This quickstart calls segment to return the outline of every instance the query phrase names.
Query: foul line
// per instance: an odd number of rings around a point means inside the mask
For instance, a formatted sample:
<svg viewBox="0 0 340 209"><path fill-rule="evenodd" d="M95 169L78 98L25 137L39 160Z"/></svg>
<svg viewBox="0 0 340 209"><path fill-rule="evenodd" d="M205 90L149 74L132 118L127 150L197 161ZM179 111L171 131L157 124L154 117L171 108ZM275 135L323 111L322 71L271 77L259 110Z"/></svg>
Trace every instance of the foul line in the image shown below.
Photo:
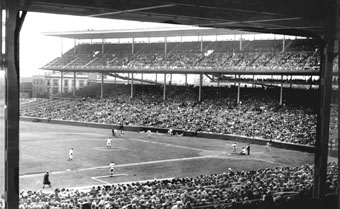
<svg viewBox="0 0 340 209"><path fill-rule="evenodd" d="M206 156L191 157L183 158L172 159L160 160L143 162L124 164L116 165L117 168L121 168L135 166L145 165L163 163L171 162L186 161L208 158L220 158L236 160L255 160L269 163L274 164L276 164L284 166L288 166L289 165L285 164L268 160L256 158L247 158L237 157L218 155L208 155ZM74 171L84 171L100 169L106 169L109 167L107 166L96 166L98 167L82 168L81 169L58 171L50 172L50 174L60 174L69 172ZM34 174L20 175L20 178L26 178L36 176L40 176L45 173L36 173L38 174Z"/></svg>
<svg viewBox="0 0 340 209"><path fill-rule="evenodd" d="M108 185L109 184L111 183L98 179L101 178L113 177L122 176L128 176L128 174L124 173L120 174L115 174L111 175L99 176L91 177L91 179L95 180Z"/></svg>
<svg viewBox="0 0 340 209"><path fill-rule="evenodd" d="M181 158L173 159L159 160L153 161L141 162L135 163L123 164L117 165L114 167L120 168L143 165L154 164L170 162L182 161L186 161L190 160L199 159L209 158L216 157L216 155L211 155L209 156L203 156L193 157ZM99 169L108 168L108 166L97 166L99 167L86 168L78 169L78 171L82 171L89 170Z"/></svg>
<svg viewBox="0 0 340 209"><path fill-rule="evenodd" d="M160 160L143 162L133 163L116 165L115 167L120 168L126 167L143 165L154 164L170 162L183 161L187 161L191 160L209 158L213 158L217 156L215 155L212 155L208 156L202 156L194 157L180 158L174 159ZM85 168L70 170L58 171L50 172L50 174L58 174L65 173L73 171L83 171L101 169L106 169L109 167L107 166L100 166L96 167ZM38 174L34 174L20 175L21 178L28 177L36 176L40 176L45 173L36 173Z"/></svg>
<svg viewBox="0 0 340 209"><path fill-rule="evenodd" d="M100 181L99 182L107 185L110 183L102 180L100 180L94 177L92 177L90 178L96 181Z"/></svg>

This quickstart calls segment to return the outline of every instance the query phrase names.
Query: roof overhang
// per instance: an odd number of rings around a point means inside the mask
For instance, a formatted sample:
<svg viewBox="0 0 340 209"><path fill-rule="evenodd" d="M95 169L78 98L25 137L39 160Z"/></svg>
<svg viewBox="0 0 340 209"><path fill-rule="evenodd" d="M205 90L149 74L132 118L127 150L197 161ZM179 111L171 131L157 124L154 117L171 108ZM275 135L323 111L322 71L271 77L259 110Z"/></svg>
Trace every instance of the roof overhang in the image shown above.
<svg viewBox="0 0 340 209"><path fill-rule="evenodd" d="M317 37L322 35L329 16L330 6L330 0L257 0L246 1L234 0L207 1L201 0L152 0L148 1L134 0L100 0L96 1L88 0L20 0L22 10L37 12L41 12L96 17L112 19L119 19L149 22L168 23L183 25L190 25L204 27L231 29L246 31L303 36Z"/></svg>
<svg viewBox="0 0 340 209"><path fill-rule="evenodd" d="M187 27L183 28L175 27L171 27L167 28L162 28L140 29L114 30L99 30L101 31L95 30L78 31L62 32L47 32L43 34L49 36L54 36L62 38L79 39L108 39L131 38L138 38L161 37L165 37L188 36L205 36L226 35L249 34L251 32L245 32L234 30L224 29L204 28L190 27L192 28Z"/></svg>

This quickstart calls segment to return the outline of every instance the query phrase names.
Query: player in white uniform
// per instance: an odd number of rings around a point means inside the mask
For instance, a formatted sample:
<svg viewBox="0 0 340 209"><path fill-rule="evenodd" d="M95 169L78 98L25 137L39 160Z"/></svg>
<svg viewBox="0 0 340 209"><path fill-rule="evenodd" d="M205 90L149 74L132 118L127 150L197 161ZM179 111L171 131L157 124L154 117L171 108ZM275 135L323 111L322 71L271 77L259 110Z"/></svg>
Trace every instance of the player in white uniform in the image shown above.
<svg viewBox="0 0 340 209"><path fill-rule="evenodd" d="M271 151L271 143L269 142L267 142L265 146L265 148L269 151Z"/></svg>
<svg viewBox="0 0 340 209"><path fill-rule="evenodd" d="M115 137L116 137L116 135L117 131L113 128L112 129L112 136Z"/></svg>
<svg viewBox="0 0 340 209"><path fill-rule="evenodd" d="M147 137L150 138L151 138L151 130L148 130L147 133Z"/></svg>
<svg viewBox="0 0 340 209"><path fill-rule="evenodd" d="M106 145L107 148L111 148L112 140L111 138L107 138Z"/></svg>
<svg viewBox="0 0 340 209"><path fill-rule="evenodd" d="M112 161L109 165L109 169L110 177L112 177L114 172L115 166L115 165Z"/></svg>
<svg viewBox="0 0 340 209"><path fill-rule="evenodd" d="M69 151L69 156L68 161L72 161L73 159L73 149L72 147Z"/></svg>
<svg viewBox="0 0 340 209"><path fill-rule="evenodd" d="M235 142L232 144L233 149L232 153L237 153L237 146Z"/></svg>
<svg viewBox="0 0 340 209"><path fill-rule="evenodd" d="M173 134L173 129L170 128L168 131L168 135L172 136Z"/></svg>
<svg viewBox="0 0 340 209"><path fill-rule="evenodd" d="M244 148L243 146L240 154L242 155L246 155L247 153L245 146Z"/></svg>

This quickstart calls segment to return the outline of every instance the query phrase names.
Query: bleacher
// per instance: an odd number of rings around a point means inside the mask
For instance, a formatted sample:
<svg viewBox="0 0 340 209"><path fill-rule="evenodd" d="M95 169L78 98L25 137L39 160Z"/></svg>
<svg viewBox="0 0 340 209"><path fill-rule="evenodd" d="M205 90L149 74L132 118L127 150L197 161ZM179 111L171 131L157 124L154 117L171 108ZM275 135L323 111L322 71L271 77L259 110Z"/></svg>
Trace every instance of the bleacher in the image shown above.
<svg viewBox="0 0 340 209"><path fill-rule="evenodd" d="M316 121L315 106L312 102L316 95L314 91L310 90L286 89L284 97L286 101L284 106L279 106L276 89L258 89L246 88L242 90L241 100L243 104L235 105L236 92L233 88L227 89L223 88L203 87L202 92L203 103L197 103L197 89L190 86L173 86L168 89L167 101L162 101L162 96L158 86L150 85L140 85L135 90L135 95L133 99L130 98L130 87L125 85L104 85L104 99L98 99L100 92L100 87L98 83L95 88L90 86L82 89L83 95L78 91L76 95L88 98L70 105L59 100L48 100L27 108L22 108L21 115L26 116L76 121L97 122L108 124L118 124L121 117L126 119L127 126L146 126L158 128L171 128L180 130L224 134L231 134L241 136L260 138L269 140L299 144L315 145ZM125 104L125 110L121 112L113 107ZM136 105L143 109L138 114L134 112ZM145 118L141 115L152 115L153 117ZM105 112L98 117L97 112ZM109 113L118 117L108 117ZM164 107L168 108L171 112L165 111ZM195 115L190 114L195 110ZM195 121L201 121L198 125ZM283 121L291 121L289 124ZM224 92L219 94L216 92ZM245 128L250 126L253 128Z"/></svg>
<svg viewBox="0 0 340 209"><path fill-rule="evenodd" d="M24 115L28 113L33 113L39 115L37 116L41 116L44 114L42 113L46 113L50 112L49 116L53 118L51 110L54 109L61 111L68 108L73 105L77 104L76 100L72 99L66 99L62 98L60 99L39 99L31 102L25 103L20 103L20 115Z"/></svg>

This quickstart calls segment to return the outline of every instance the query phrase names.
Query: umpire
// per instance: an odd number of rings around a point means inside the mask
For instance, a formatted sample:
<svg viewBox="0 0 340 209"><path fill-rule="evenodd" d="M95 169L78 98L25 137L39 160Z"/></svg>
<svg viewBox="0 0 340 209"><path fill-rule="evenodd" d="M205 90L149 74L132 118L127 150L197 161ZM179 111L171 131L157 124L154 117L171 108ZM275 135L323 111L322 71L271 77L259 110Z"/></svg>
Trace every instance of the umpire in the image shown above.
<svg viewBox="0 0 340 209"><path fill-rule="evenodd" d="M46 187L44 186L47 185L50 187L51 187L51 182L49 180L49 174L47 171L44 175L43 180L43 187L42 188Z"/></svg>

